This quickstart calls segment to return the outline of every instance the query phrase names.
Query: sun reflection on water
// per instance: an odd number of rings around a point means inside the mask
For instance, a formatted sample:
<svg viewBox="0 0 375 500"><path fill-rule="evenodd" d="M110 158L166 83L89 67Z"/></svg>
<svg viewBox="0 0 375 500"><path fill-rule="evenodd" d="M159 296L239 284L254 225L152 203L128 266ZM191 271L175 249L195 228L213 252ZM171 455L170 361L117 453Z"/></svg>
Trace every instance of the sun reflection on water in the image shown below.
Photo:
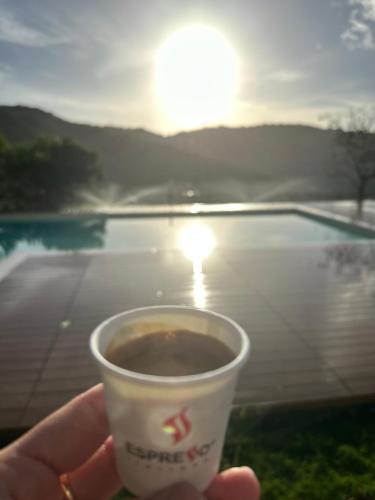
<svg viewBox="0 0 375 500"><path fill-rule="evenodd" d="M200 308L206 308L206 289L204 279L203 262L213 251L216 245L216 243L214 235L210 228L202 224L193 224L184 228L181 232L179 242L179 246L186 258L192 262L193 272L193 294L195 307Z"/></svg>

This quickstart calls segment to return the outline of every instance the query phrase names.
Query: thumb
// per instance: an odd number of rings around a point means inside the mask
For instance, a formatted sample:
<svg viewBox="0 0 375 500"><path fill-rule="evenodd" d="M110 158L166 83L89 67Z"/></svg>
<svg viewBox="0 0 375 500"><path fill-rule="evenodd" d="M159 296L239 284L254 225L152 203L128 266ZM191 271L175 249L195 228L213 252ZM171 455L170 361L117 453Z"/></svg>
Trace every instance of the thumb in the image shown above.
<svg viewBox="0 0 375 500"><path fill-rule="evenodd" d="M159 492L145 500L205 500L205 497L194 488L193 486L188 483L179 483Z"/></svg>

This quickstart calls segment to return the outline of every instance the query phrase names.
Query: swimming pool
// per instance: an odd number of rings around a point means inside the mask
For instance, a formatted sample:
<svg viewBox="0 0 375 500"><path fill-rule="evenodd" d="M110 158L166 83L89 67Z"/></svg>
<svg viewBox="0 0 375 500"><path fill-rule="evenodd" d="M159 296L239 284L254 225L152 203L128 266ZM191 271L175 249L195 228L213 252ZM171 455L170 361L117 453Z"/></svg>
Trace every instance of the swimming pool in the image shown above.
<svg viewBox="0 0 375 500"><path fill-rule="evenodd" d="M328 223L323 222L317 218L294 213L273 213L269 214L182 216L169 217L165 216L143 217L117 217L95 216L17 219L0 220L0 258L21 252L32 253L49 252L58 250L72 251L96 249L121 250L161 250L181 248L181 245L189 244L189 239L197 244L213 245L218 248L235 248L293 246L321 242L339 242L375 238L375 233L365 229L338 224L333 221Z"/></svg>

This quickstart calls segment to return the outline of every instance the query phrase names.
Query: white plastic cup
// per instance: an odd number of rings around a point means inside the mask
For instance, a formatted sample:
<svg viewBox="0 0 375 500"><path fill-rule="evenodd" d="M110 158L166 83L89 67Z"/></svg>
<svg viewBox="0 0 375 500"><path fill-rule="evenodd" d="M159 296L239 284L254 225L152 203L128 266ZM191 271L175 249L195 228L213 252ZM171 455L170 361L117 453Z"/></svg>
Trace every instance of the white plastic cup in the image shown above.
<svg viewBox="0 0 375 500"><path fill-rule="evenodd" d="M203 310L176 306L159 306L132 310L117 315L105 321L95 329L90 340L91 350L99 366L104 384L106 406L114 442L118 472L126 488L137 496L150 495L177 482L189 482L200 491L205 490L219 469L226 428L231 408L238 372L249 356L250 342L244 330L232 320L222 315ZM106 347L123 344L125 340L160 331L184 329L214 337L229 347L236 355L234 360L218 369L195 375L173 377L148 375L123 369L105 359Z"/></svg>

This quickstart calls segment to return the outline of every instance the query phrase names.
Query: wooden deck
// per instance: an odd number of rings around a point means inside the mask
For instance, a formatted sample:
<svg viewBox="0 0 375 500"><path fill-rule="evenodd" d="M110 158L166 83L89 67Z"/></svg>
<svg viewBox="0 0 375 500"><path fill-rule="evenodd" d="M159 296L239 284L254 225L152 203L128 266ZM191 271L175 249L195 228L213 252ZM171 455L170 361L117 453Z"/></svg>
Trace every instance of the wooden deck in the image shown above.
<svg viewBox="0 0 375 500"><path fill-rule="evenodd" d="M215 251L204 266L203 294L206 308L229 315L245 328L251 338L252 355L240 378L236 402L241 403L287 403L311 400L329 401L340 398L375 395L375 245L370 243L330 246L315 246L291 249L265 249L234 251ZM202 287L194 281L191 263L178 252L72 254L29 257L12 270L0 283L0 427L30 426L75 395L98 381L98 372L89 354L88 339L94 327L105 318L124 310L148 305L169 304L196 305L197 293L202 301Z"/></svg>

